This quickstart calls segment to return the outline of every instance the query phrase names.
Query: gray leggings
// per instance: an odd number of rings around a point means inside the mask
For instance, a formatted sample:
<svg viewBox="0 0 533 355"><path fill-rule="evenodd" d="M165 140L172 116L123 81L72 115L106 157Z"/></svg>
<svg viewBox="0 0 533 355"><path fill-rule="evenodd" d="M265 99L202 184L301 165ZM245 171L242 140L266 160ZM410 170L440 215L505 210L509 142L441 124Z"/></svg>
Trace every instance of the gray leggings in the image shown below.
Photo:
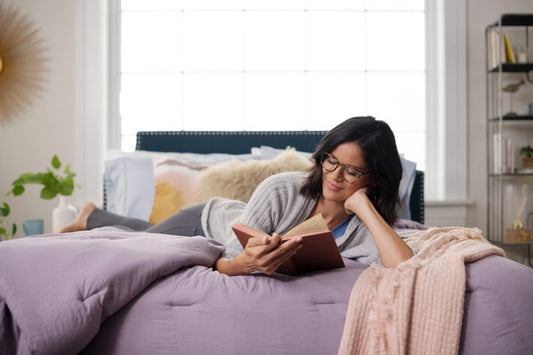
<svg viewBox="0 0 533 355"><path fill-rule="evenodd" d="M87 220L87 229L92 229L100 227L109 226L117 227L125 230L136 231L146 231L146 232L188 236L206 236L201 225L201 216L205 203L202 203L180 210L166 219L155 225L143 220L134 218L126 217L97 208L92 211Z"/></svg>

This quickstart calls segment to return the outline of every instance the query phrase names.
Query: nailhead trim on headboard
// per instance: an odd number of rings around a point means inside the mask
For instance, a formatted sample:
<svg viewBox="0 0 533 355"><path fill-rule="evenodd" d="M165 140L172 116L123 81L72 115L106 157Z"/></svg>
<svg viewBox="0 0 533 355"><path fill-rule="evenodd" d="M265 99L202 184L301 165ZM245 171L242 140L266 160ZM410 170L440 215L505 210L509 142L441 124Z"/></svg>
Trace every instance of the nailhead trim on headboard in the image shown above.
<svg viewBox="0 0 533 355"><path fill-rule="evenodd" d="M239 136L258 135L264 136L267 135L293 135L291 136L299 135L318 135L322 136L328 131L138 131L136 138L136 151L141 145L141 139L145 136L222 136L235 135Z"/></svg>
<svg viewBox="0 0 533 355"><path fill-rule="evenodd" d="M320 140L327 132L325 131L142 131L137 133L136 150L193 152L206 153L249 153L251 146L269 145L278 148L294 147L298 150L303 151L313 151ZM191 139L197 137L203 137L204 139L201 143ZM239 137L238 141L231 139L233 137ZM173 139L180 136L184 140Z"/></svg>

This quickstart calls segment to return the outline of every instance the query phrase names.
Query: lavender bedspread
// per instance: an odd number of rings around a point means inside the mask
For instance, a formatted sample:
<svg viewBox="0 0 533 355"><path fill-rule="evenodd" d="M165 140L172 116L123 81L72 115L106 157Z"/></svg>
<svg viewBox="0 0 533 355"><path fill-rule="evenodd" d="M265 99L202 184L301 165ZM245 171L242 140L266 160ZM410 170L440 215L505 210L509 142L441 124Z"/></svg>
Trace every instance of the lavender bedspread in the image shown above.
<svg viewBox="0 0 533 355"><path fill-rule="evenodd" d="M116 354L336 354L341 340L348 300L353 284L366 266L345 258L346 268L312 273L297 277L282 275L256 275L229 277L214 271L210 267L221 251L221 247L203 238L185 238L150 234L118 232L112 229L101 229L96 231L71 234L68 238L64 236L33 237L0 244L0 354L73 354ZM533 269L501 257L492 256L467 265L467 281L460 354L530 354L533 347Z"/></svg>
<svg viewBox="0 0 533 355"><path fill-rule="evenodd" d="M102 322L112 314L124 306L154 281L182 268L197 265L211 266L221 252L222 247L202 237L187 238L143 233L125 233L112 228L105 228L88 232L25 238L0 243L0 354L75 354L82 350L97 333Z"/></svg>

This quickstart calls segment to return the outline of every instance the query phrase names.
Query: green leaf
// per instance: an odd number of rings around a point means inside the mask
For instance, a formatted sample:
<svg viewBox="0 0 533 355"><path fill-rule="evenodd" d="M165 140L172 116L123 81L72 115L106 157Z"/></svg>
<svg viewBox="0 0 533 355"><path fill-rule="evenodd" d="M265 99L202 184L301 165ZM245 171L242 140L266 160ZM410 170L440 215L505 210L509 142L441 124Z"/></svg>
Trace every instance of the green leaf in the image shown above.
<svg viewBox="0 0 533 355"><path fill-rule="evenodd" d="M52 199L56 197L58 193L58 189L55 187L46 186L41 190L40 197L43 199Z"/></svg>
<svg viewBox="0 0 533 355"><path fill-rule="evenodd" d="M15 185L11 191L12 192L14 196L18 196L24 193L25 191L25 190L24 186L20 185L17 185L16 187Z"/></svg>
<svg viewBox="0 0 533 355"><path fill-rule="evenodd" d="M17 230L17 226L14 222L12 225L12 231L11 235L14 236L15 236Z"/></svg>
<svg viewBox="0 0 533 355"><path fill-rule="evenodd" d="M12 185L34 184L38 184L42 182L42 178L41 174L25 173L20 175L17 179L12 182Z"/></svg>
<svg viewBox="0 0 533 355"><path fill-rule="evenodd" d="M56 156L58 155L54 155L51 162L52 166L56 169L59 169L61 167L61 163L58 157Z"/></svg>
<svg viewBox="0 0 533 355"><path fill-rule="evenodd" d="M72 180L67 180L69 181L64 181L64 182L61 186L60 194L66 196L70 196L72 193L74 189L74 184Z"/></svg>
<svg viewBox="0 0 533 355"><path fill-rule="evenodd" d="M4 217L8 216L10 213L10 207L5 201L4 203L3 201L2 206L0 209L0 215Z"/></svg>
<svg viewBox="0 0 533 355"><path fill-rule="evenodd" d="M40 183L43 184L51 184L58 183L59 181L52 171L47 171L49 172L37 174L40 176Z"/></svg>
<svg viewBox="0 0 533 355"><path fill-rule="evenodd" d="M7 232L5 228L0 226L0 235L7 235Z"/></svg>

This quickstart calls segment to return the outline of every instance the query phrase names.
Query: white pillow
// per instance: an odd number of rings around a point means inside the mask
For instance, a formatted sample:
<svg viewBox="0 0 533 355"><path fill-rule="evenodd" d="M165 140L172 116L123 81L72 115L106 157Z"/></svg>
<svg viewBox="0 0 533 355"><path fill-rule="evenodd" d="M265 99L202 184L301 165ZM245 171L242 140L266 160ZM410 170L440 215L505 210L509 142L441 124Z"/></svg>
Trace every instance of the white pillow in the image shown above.
<svg viewBox="0 0 533 355"><path fill-rule="evenodd" d="M152 158L148 156L134 155L129 156L116 156L105 160L105 165L104 180L106 196L106 209L111 212L126 216L148 220L152 207L154 199L154 189L149 187L155 185L153 165Z"/></svg>
<svg viewBox="0 0 533 355"><path fill-rule="evenodd" d="M399 194L402 205L402 207L398 212L398 219L406 219L410 220L411 218L410 204L409 204L411 196L412 188L413 188L416 174L416 163L403 158L401 158L402 168L402 178L400 182L399 190Z"/></svg>

